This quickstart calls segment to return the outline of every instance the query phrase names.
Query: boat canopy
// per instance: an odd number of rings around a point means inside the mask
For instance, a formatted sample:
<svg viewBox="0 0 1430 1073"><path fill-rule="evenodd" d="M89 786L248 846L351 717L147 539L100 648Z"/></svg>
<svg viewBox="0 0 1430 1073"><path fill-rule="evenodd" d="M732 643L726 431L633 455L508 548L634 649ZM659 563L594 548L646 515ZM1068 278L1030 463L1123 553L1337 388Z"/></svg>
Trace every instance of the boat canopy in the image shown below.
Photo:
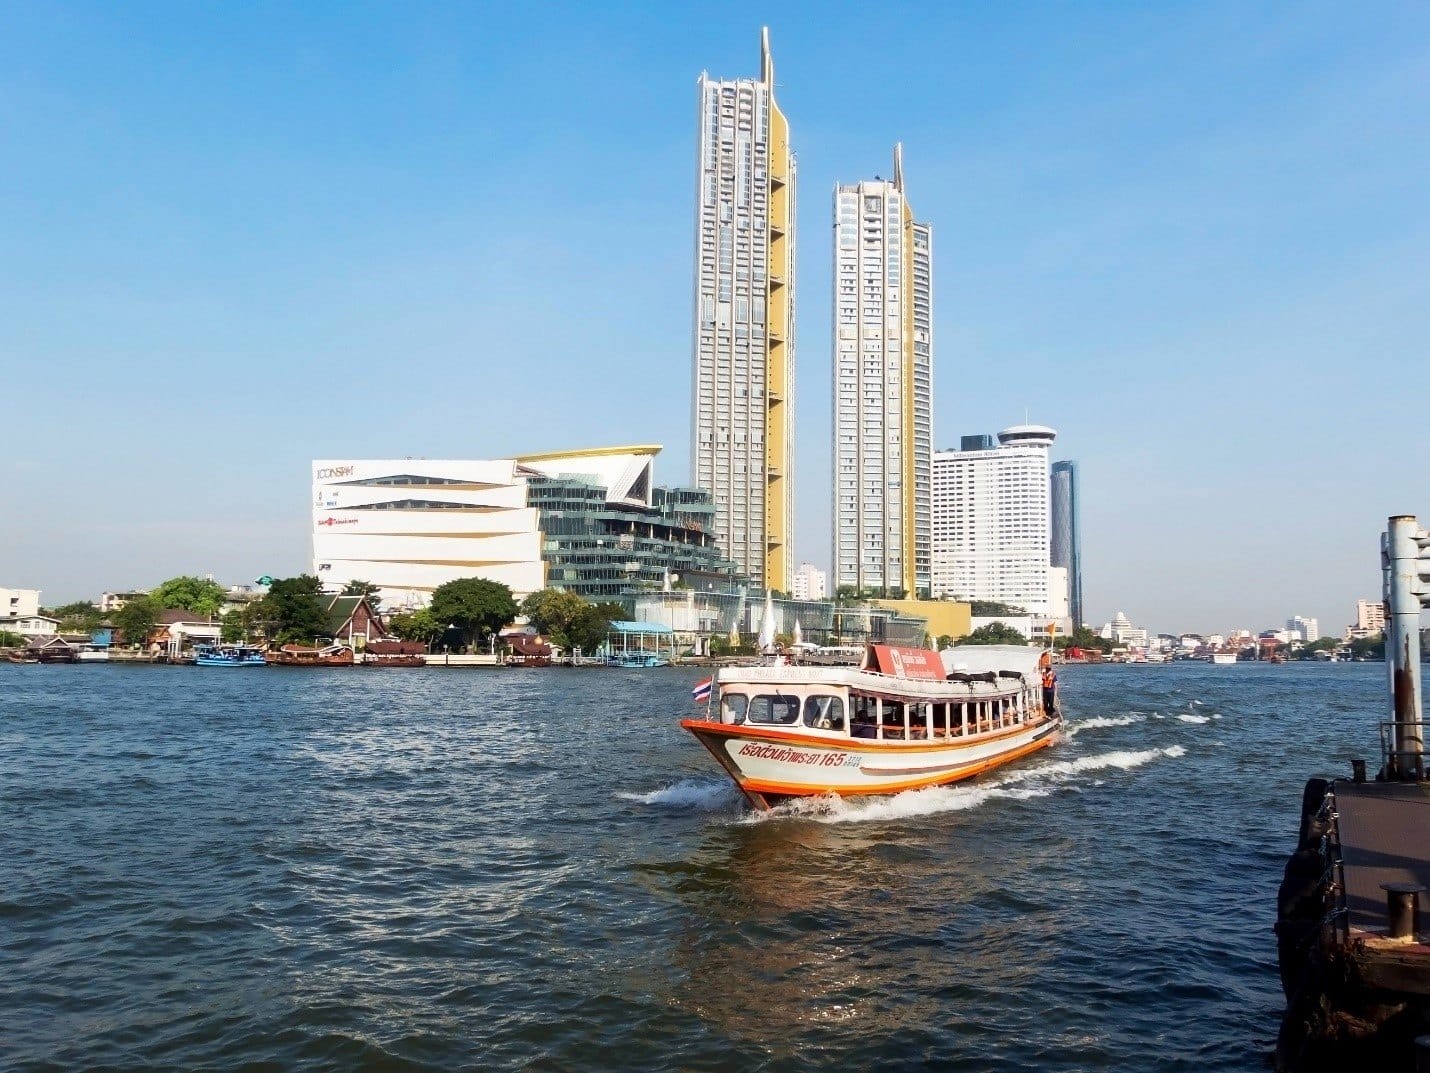
<svg viewBox="0 0 1430 1073"><path fill-rule="evenodd" d="M665 636L672 635L674 631L670 626L657 623L621 620L616 620L609 623L609 628L612 633L620 635L642 635Z"/></svg>
<svg viewBox="0 0 1430 1073"><path fill-rule="evenodd" d="M940 653L946 673L982 673L1003 671L1020 673L1029 678L1037 677L1039 669L1039 661L1043 654L1043 649L1019 645L965 645L947 648Z"/></svg>

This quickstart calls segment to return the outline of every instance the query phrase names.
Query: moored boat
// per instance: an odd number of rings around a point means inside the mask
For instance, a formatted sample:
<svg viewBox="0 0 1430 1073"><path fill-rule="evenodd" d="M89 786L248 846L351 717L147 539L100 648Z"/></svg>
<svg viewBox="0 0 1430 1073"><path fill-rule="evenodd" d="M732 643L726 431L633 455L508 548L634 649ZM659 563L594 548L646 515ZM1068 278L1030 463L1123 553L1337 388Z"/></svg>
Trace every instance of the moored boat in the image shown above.
<svg viewBox="0 0 1430 1073"><path fill-rule="evenodd" d="M270 664L279 666L322 667L341 666L353 666L355 662L354 651L350 645L336 644L316 649L290 644L282 646L279 650L267 654L267 660Z"/></svg>
<svg viewBox="0 0 1430 1073"><path fill-rule="evenodd" d="M202 644L195 647L194 664L198 666L219 667L244 667L265 666L267 662L262 650L257 646L241 644Z"/></svg>
<svg viewBox="0 0 1430 1073"><path fill-rule="evenodd" d="M1219 665L1235 664L1238 660L1238 654L1233 651L1214 651L1211 655L1211 663Z"/></svg>
<svg viewBox="0 0 1430 1073"><path fill-rule="evenodd" d="M419 642L382 639L370 642L363 651L361 660L362 666L396 668L424 667L426 663L426 646Z"/></svg>
<svg viewBox="0 0 1430 1073"><path fill-rule="evenodd" d="M791 798L808 796L886 794L955 782L978 776L1057 742L1062 724L1053 686L1044 687L1045 660L1039 650L1020 646L967 646L935 651L871 644L860 667L761 666L723 668L718 675L705 718L683 720L681 724L701 742L756 808L767 809Z"/></svg>

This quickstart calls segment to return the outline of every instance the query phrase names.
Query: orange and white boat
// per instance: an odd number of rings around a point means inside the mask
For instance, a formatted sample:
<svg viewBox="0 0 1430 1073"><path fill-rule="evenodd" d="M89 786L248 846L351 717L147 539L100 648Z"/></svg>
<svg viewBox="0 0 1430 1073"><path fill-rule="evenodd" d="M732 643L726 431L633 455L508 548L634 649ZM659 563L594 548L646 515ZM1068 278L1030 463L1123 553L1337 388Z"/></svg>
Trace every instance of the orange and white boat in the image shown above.
<svg viewBox="0 0 1430 1073"><path fill-rule="evenodd" d="M1037 649L1018 646L964 646L938 651L872 644L859 667L770 666L726 668L719 671L704 718L682 720L682 726L696 736L755 806L766 810L787 799L801 796L887 794L970 779L1056 743L1063 725L1050 679L1045 689L1046 657Z"/></svg>

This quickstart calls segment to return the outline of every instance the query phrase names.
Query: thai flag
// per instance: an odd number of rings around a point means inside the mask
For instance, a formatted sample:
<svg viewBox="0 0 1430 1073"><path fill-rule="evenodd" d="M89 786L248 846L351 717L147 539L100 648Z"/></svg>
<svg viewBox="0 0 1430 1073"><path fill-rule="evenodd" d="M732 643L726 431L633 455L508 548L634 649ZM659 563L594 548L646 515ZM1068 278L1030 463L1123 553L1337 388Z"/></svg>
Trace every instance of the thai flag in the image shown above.
<svg viewBox="0 0 1430 1073"><path fill-rule="evenodd" d="M713 687L713 677L707 678L696 684L692 691L692 696L695 703L704 703L710 700Z"/></svg>

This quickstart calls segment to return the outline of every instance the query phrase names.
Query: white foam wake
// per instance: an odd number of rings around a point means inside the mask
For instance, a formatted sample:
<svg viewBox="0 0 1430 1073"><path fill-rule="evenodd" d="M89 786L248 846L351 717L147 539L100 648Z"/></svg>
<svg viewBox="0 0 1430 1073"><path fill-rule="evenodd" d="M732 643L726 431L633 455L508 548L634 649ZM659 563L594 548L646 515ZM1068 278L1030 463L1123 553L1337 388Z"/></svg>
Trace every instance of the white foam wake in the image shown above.
<svg viewBox="0 0 1430 1073"><path fill-rule="evenodd" d="M1204 724L1209 722L1211 717L1198 715L1186 714L1177 714L1178 721L1191 724Z"/></svg>
<svg viewBox="0 0 1430 1073"><path fill-rule="evenodd" d="M737 822L752 824L780 818L801 817L824 823L879 822L968 810L992 800L1025 800L1048 796L1067 783L1088 772L1114 768L1128 771L1162 758L1174 758L1186 755L1183 746L1173 746L1162 749L1112 752L1070 760L1045 763L974 784L933 787L885 797L864 797L842 798L833 795L789 801L770 812L749 814Z"/></svg>
<svg viewBox="0 0 1430 1073"><path fill-rule="evenodd" d="M732 783L695 779L684 779L669 786L645 793L617 792L614 796L620 799L648 805L653 805L671 808L686 808L700 810L711 810L727 807L732 803L738 792Z"/></svg>
<svg viewBox="0 0 1430 1073"><path fill-rule="evenodd" d="M1140 713L1133 713L1128 715L1115 717L1094 717L1066 725L1063 732L1065 736L1070 737L1076 736L1079 732L1086 730L1121 727L1144 721L1147 717Z"/></svg>

